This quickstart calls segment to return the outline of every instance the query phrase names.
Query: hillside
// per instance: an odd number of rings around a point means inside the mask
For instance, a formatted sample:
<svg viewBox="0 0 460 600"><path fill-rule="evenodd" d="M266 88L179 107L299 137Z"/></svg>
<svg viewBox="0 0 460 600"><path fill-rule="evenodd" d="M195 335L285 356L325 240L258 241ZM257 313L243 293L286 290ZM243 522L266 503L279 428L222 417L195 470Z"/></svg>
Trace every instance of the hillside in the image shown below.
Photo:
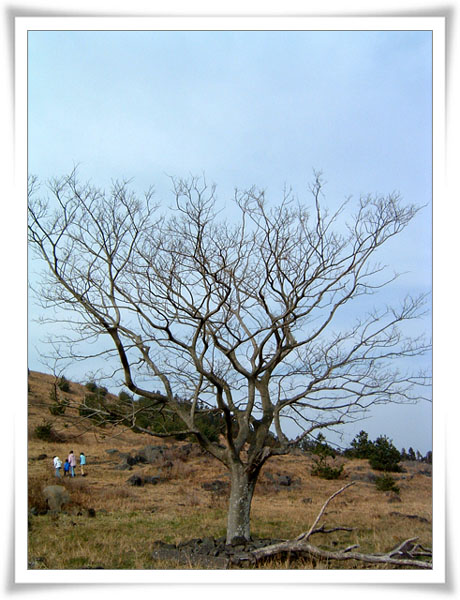
<svg viewBox="0 0 460 600"><path fill-rule="evenodd" d="M67 408L64 415L52 416L49 410L53 376L30 371L29 378L28 465L29 487L29 568L58 569L91 568L121 569L184 568L170 560L152 558L154 540L175 544L194 538L225 536L228 490L228 478L224 467L212 457L203 453L196 444L160 439L114 427L94 428L81 418L75 408ZM357 483L330 504L324 521L328 527L347 526L354 530L315 536L315 543L331 549L358 543L361 551L385 552L404 539L418 535L423 546L431 547L432 510L430 465L413 462L404 463L404 473L394 475L401 494L378 491L372 480L374 475L367 460L334 459L336 463L344 462L343 481L330 481L311 476L312 457L300 454L270 459L262 471L254 496L252 515L252 536L260 538L291 539L309 528L325 500L345 483L353 480ZM77 466L77 477L61 479L69 494L70 501L59 515L49 512L42 491L44 486L56 483L52 461L56 454L63 460L72 448L77 456L82 450L87 456L87 476L82 477ZM327 564L306 559L291 562L287 559L267 562L263 568L369 568L353 561L342 564ZM46 421L51 423L56 436L50 441L38 439L35 429ZM64 395L76 405L88 390L72 382L70 392ZM141 487L127 482L134 475L143 480L155 478Z"/></svg>

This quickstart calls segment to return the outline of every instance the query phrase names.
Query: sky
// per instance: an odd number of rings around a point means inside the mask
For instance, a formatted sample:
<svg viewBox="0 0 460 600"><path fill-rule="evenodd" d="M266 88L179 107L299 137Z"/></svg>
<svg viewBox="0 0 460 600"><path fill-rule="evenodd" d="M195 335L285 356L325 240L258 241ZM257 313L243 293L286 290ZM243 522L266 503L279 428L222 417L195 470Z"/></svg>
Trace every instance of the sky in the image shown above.
<svg viewBox="0 0 460 600"><path fill-rule="evenodd" d="M431 137L432 133L431 104L431 33L426 31L162 31L96 31L32 31L28 38L28 170L42 180L66 174L78 163L80 177L104 188L114 179L131 178L133 187L141 192L153 183L162 204L171 201L169 177L203 173L217 184L218 200L227 207L235 187L244 188L254 185L265 189L273 202L280 198L285 184L291 186L298 197L308 199L308 187L314 169L324 172L326 204L336 206L349 196L398 191L406 202L425 206L408 229L388 246L381 260L404 274L383 300L388 302L431 290ZM346 430L340 443L346 446L361 428L367 431L371 439L386 433L399 448L411 446L424 454L431 449L431 404L423 403L410 406L391 405L376 408L371 417ZM29 302L29 368L44 371L40 359L47 330L33 322L40 313L32 298ZM420 324L420 330L430 334L430 314ZM30 262L29 277L34 282L37 264ZM68 377L83 378L80 365Z"/></svg>

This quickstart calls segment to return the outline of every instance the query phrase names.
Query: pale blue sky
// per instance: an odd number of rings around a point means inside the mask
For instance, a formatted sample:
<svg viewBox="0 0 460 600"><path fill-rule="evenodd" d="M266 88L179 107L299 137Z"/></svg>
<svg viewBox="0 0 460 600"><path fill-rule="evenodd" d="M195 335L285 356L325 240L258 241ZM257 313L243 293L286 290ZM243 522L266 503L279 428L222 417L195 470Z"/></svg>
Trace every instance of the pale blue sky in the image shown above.
<svg viewBox="0 0 460 600"><path fill-rule="evenodd" d="M78 162L81 177L104 187L114 178L133 178L133 186L141 191L154 183L160 199L167 201L170 185L167 174L181 176L205 172L207 177L218 184L218 195L223 204L231 197L234 187L262 186L275 201L287 182L301 198L308 199L307 188L314 168L324 171L327 203L336 204L351 195L398 190L408 203L429 204L407 231L388 248L383 259L399 271L408 273L392 290L390 299L431 289L431 33L423 31L321 32L190 32L115 32L29 31L28 45L29 171L43 179L67 173ZM424 453L431 448L431 406L421 404L415 407L383 407L373 418L357 426L368 431L372 439L382 432L392 437L398 447L411 445ZM31 369L42 370L35 351L43 331L31 323L29 351ZM351 429L344 440L345 445L357 431ZM429 332L429 317L422 326ZM31 318L37 312L31 302Z"/></svg>

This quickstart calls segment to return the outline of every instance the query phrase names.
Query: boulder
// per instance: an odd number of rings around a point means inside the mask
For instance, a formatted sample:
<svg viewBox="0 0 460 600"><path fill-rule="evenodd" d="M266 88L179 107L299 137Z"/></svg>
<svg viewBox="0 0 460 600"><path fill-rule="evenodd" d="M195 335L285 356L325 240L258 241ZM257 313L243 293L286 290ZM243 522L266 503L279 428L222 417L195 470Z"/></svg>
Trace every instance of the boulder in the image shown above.
<svg viewBox="0 0 460 600"><path fill-rule="evenodd" d="M144 480L144 484L151 483L149 484L155 485L160 482L160 477L156 476L145 476L141 478Z"/></svg>
<svg viewBox="0 0 460 600"><path fill-rule="evenodd" d="M136 452L136 456L140 458L143 462L151 464L156 462L162 459L164 455L166 447L164 446L160 446L148 445Z"/></svg>
<svg viewBox="0 0 460 600"><path fill-rule="evenodd" d="M268 470L263 473L270 483L274 484L276 490L279 490L280 487L298 487L300 484L300 479L293 479L289 474L283 473L278 473L280 472L274 473Z"/></svg>
<svg viewBox="0 0 460 600"><path fill-rule="evenodd" d="M144 485L143 478L138 475L132 475L127 481L128 484L134 486L140 487Z"/></svg>
<svg viewBox="0 0 460 600"><path fill-rule="evenodd" d="M161 480L161 478L157 476L146 476L138 474L133 474L127 481L128 484L133 486L142 487L146 484L150 484L154 485L158 484Z"/></svg>
<svg viewBox="0 0 460 600"><path fill-rule="evenodd" d="M54 512L59 512L62 510L62 506L70 501L70 497L65 487L56 485L52 485L43 488L43 493L46 500L48 504L49 509Z"/></svg>
<svg viewBox="0 0 460 600"><path fill-rule="evenodd" d="M278 484L281 486L289 487L291 485L292 481L291 477L288 475L279 475L278 480Z"/></svg>
<svg viewBox="0 0 460 600"><path fill-rule="evenodd" d="M123 463L114 467L115 470L132 470L132 468L127 462L123 462Z"/></svg>

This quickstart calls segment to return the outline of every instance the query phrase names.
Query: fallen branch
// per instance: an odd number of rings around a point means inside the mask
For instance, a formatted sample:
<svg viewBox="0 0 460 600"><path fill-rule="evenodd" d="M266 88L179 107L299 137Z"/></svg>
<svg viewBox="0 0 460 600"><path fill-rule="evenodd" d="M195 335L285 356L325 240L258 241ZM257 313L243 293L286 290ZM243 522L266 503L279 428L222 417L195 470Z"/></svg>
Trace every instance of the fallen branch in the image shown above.
<svg viewBox="0 0 460 600"><path fill-rule="evenodd" d="M327 530L324 525L318 527L319 522L323 516L328 505L333 499L353 484L353 482L346 485L329 497L323 505L315 520L309 530L301 534L297 538L268 546L253 551L243 557L233 556L232 561L233 565L248 559L255 563L265 558L286 552L301 555L308 555L316 558L328 560L354 560L377 564L385 564L423 569L432 569L432 562L416 559L420 557L432 557L432 552L415 543L416 537L405 540L389 552L381 554L365 554L353 551L359 546L355 544L344 549L333 552L325 550L311 544L308 539L313 535L319 533L329 533L341 530L352 532L352 528L342 527L335 527Z"/></svg>

